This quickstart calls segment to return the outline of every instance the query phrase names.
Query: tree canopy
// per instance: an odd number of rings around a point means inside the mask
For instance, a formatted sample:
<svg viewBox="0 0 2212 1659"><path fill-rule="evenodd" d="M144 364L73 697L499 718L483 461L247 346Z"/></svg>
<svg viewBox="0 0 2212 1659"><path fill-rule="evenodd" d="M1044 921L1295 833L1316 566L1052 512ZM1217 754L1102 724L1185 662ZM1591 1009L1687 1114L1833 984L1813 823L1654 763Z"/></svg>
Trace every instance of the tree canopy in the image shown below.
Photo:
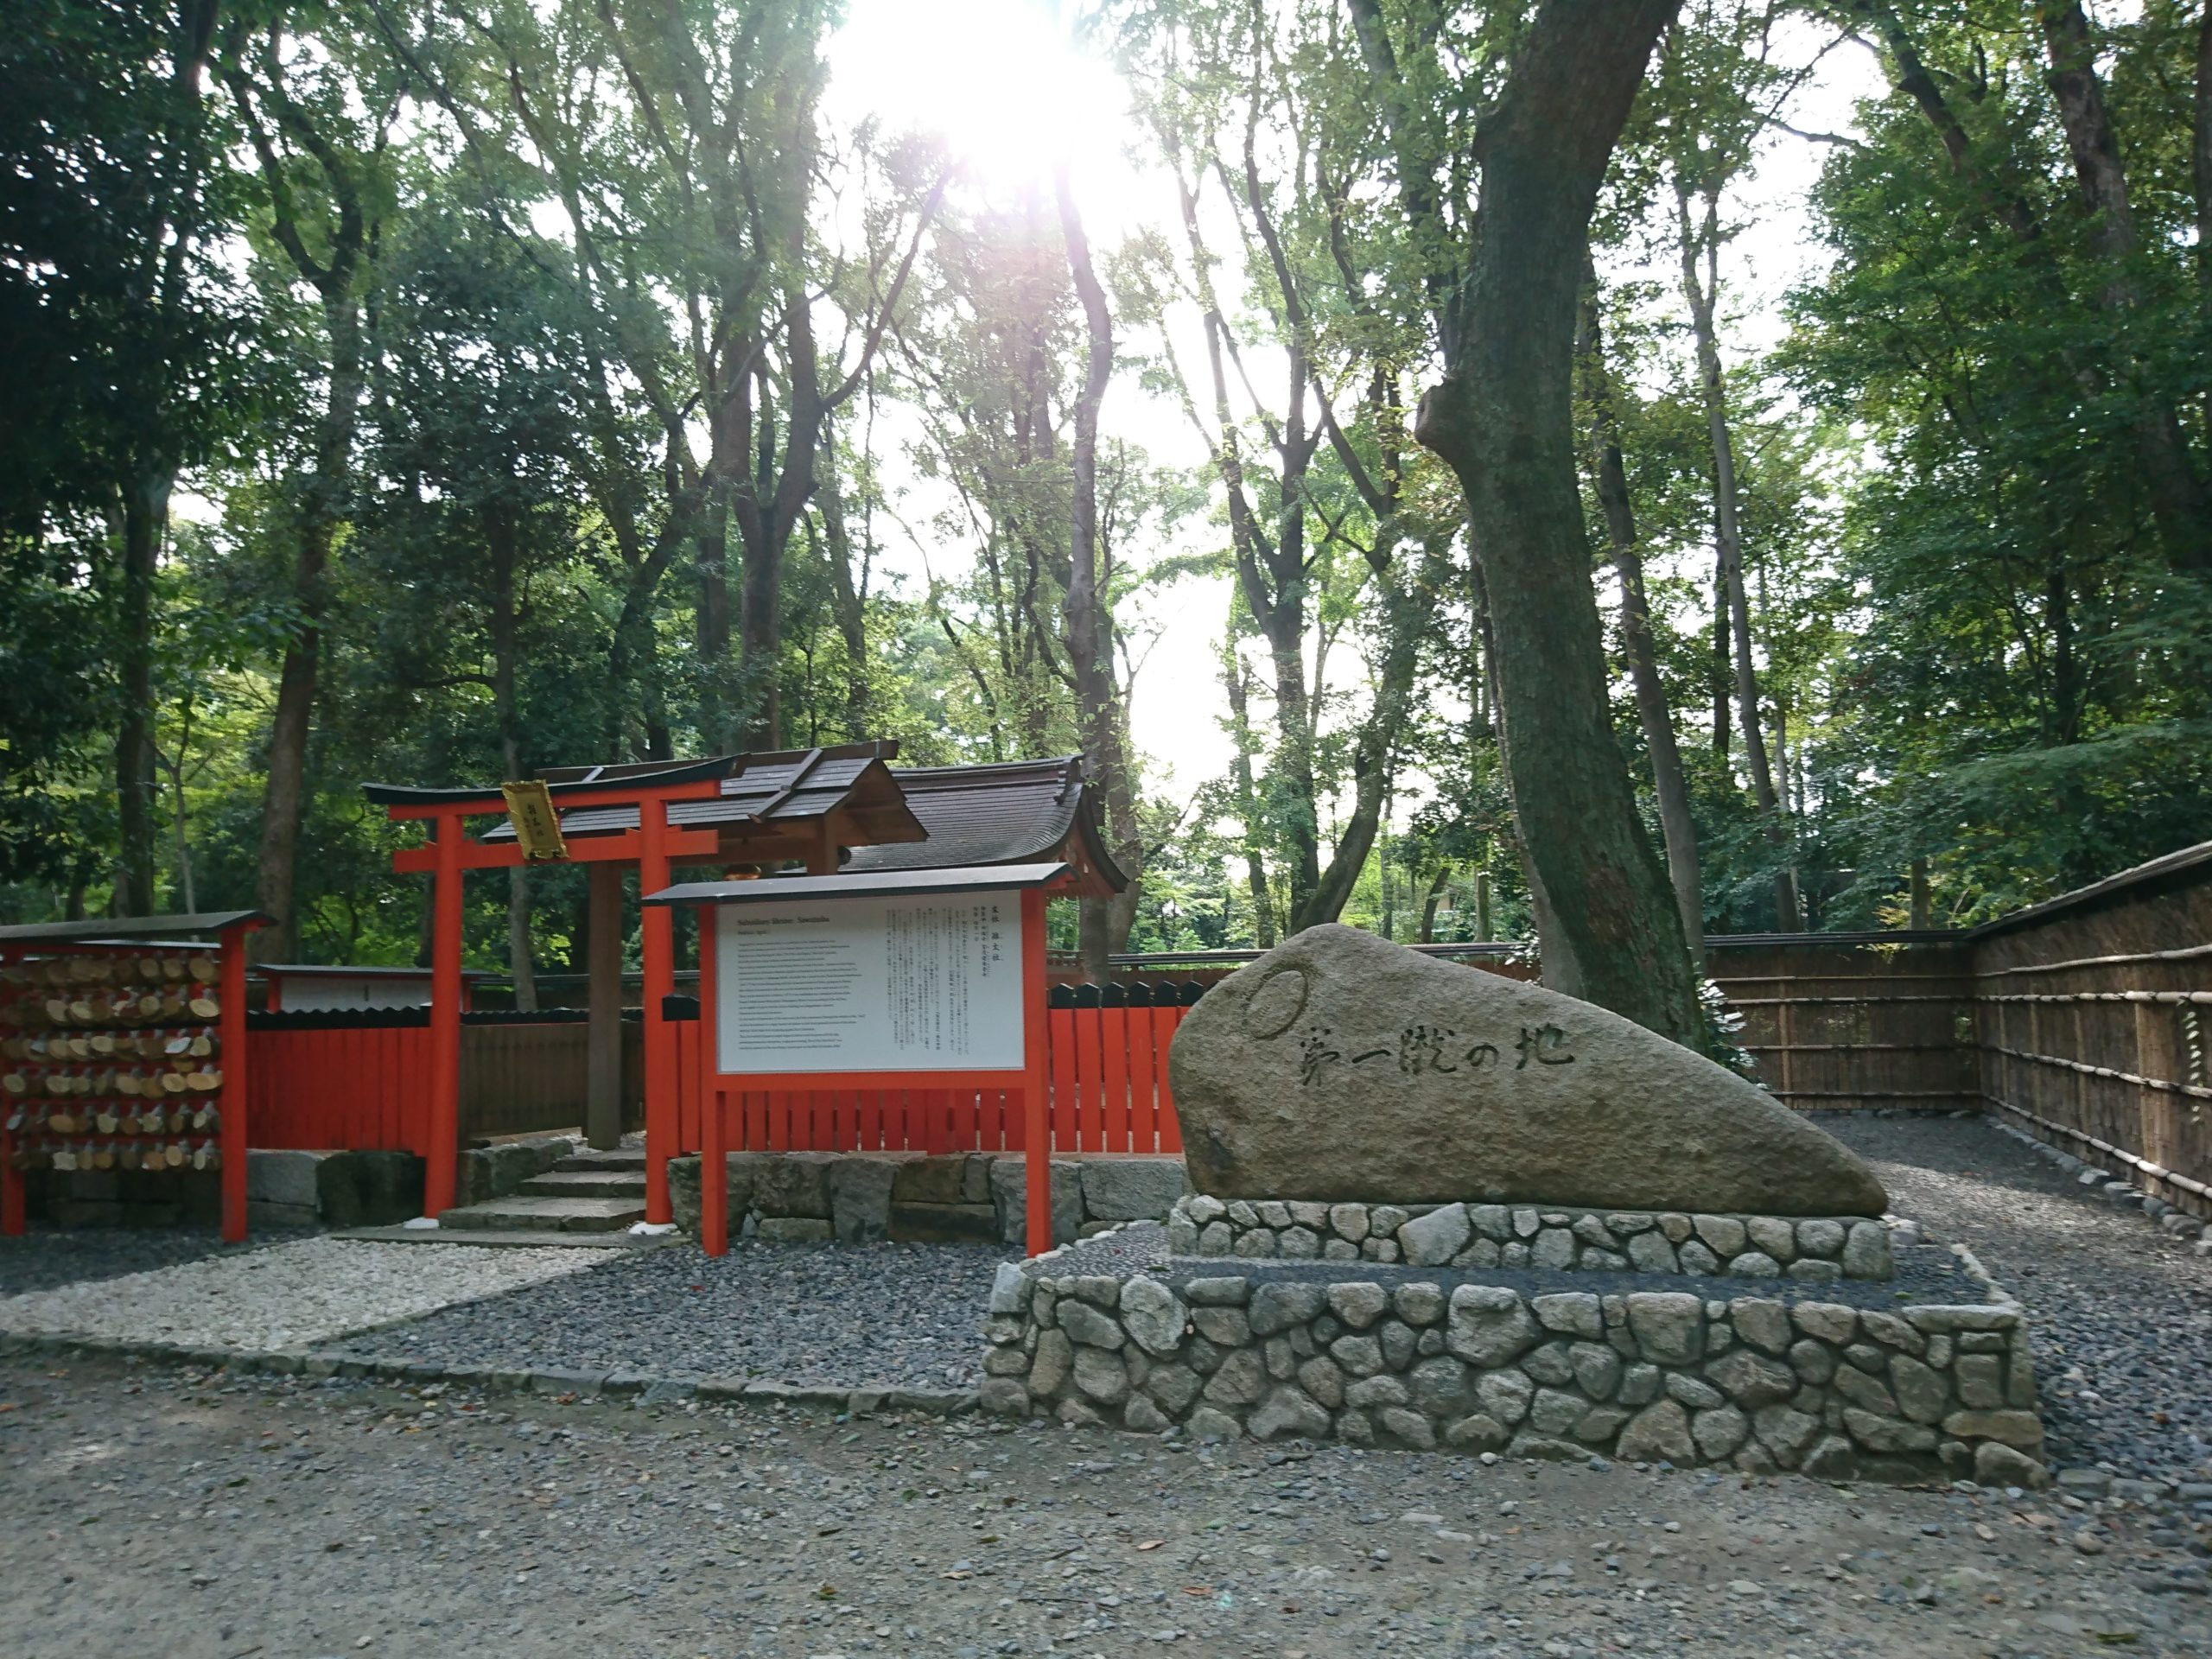
<svg viewBox="0 0 2212 1659"><path fill-rule="evenodd" d="M14 372L0 435L0 910L14 921L257 903L279 916L273 955L372 963L417 957L424 910L359 782L517 779L542 766L894 738L910 765L1082 753L1130 893L1055 921L1055 945L1084 951L1257 944L1338 918L1402 938L1541 938L1549 979L1694 1041L1701 933L1972 923L2212 833L2212 14L2180 6L1866 0L1071 0L1056 10L1071 53L1110 67L1141 212L1106 201L1050 131L1010 169L834 96L863 29L832 1L25 0L0 47L0 346ZM516 983L582 968L583 884L543 869L470 887L471 952Z"/></svg>

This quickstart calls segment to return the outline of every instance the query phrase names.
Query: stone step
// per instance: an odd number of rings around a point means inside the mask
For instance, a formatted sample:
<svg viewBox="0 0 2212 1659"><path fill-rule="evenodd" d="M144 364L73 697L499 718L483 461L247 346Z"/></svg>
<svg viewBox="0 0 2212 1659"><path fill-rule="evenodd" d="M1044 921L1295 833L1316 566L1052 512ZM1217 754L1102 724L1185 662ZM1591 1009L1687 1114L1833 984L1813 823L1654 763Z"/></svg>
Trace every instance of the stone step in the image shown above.
<svg viewBox="0 0 2212 1659"><path fill-rule="evenodd" d="M612 1251L652 1249L682 1242L681 1235L635 1236L625 1231L602 1232L561 1232L520 1229L503 1230L442 1226L435 1230L391 1226L353 1229L335 1232L329 1236L340 1239L404 1243L457 1244L499 1248L590 1249Z"/></svg>
<svg viewBox="0 0 2212 1659"><path fill-rule="evenodd" d="M646 1153L643 1147L619 1147L605 1150L579 1149L554 1166L558 1172L604 1171L628 1170L642 1173L646 1166Z"/></svg>
<svg viewBox="0 0 2212 1659"><path fill-rule="evenodd" d="M548 1197L626 1197L642 1200L647 1187L643 1170L617 1169L570 1169L564 1166L525 1180L517 1191L520 1195Z"/></svg>
<svg viewBox="0 0 2212 1659"><path fill-rule="evenodd" d="M469 1230L539 1230L551 1232L616 1232L645 1217L643 1198L513 1196L444 1211L439 1217L441 1228Z"/></svg>

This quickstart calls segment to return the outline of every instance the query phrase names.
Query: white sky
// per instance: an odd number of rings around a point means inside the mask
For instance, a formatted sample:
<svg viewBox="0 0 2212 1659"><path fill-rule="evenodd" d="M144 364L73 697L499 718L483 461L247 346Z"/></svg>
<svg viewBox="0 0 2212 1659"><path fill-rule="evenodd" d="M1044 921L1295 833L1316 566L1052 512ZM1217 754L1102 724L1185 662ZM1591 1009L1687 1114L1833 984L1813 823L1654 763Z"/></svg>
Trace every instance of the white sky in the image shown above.
<svg viewBox="0 0 2212 1659"><path fill-rule="evenodd" d="M1090 238L1102 252L1140 228L1175 225L1173 183L1150 159L1147 138L1128 118L1127 92L1112 69L1071 48L1054 0L849 0L848 20L828 49L833 76L825 114L841 128L872 114L890 129L939 131L969 165L969 189L997 197L1033 183L1049 192L1052 166L1065 155ZM1228 612L1227 582L1186 581L1149 608L1158 638L1138 682L1130 712L1135 740L1149 760L1151 787L1177 799L1226 769L1231 755L1216 654ZM1748 227L1724 254L1724 307L1735 355L1772 346L1783 333L1779 296L1821 257L1805 239L1804 202L1825 159L1824 147L1778 134L1735 207ZM1157 463L1198 468L1206 454L1178 407L1118 378L1101 416L1105 432L1142 446ZM1854 101L1876 91L1878 69L1864 52L1849 46L1830 53L1783 118L1806 130L1849 132ZM888 563L920 584L919 553L893 545ZM947 548L930 555L940 572L969 556L965 549ZM1665 264L1636 274L1674 288L1675 271ZM907 522L922 526L930 508L909 506ZM1808 34L1795 43L1808 60L1818 48ZM887 454L888 482L899 488L900 466ZM1237 291L1233 275L1222 275L1224 294Z"/></svg>

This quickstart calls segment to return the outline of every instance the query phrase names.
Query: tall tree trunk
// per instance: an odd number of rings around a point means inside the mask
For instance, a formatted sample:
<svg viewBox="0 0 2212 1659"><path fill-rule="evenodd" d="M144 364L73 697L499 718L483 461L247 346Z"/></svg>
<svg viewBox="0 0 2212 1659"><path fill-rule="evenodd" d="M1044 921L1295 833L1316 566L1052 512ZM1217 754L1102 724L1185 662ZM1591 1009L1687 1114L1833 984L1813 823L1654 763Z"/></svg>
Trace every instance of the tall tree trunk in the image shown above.
<svg viewBox="0 0 2212 1659"><path fill-rule="evenodd" d="M154 585L183 441L174 394L188 367L170 354L188 348L194 251L198 244L204 175L208 162L204 79L220 0L188 0L178 8L166 47L170 63L170 107L156 114L163 127L156 147L167 171L155 177L148 200L120 207L143 206L141 264L125 273L126 296L154 319L158 361L143 385L131 388L151 406L137 410L147 432L124 455L117 480L117 677L121 702L114 752L119 847L111 909L123 915L152 914L156 887L156 718L153 701Z"/></svg>
<svg viewBox="0 0 2212 1659"><path fill-rule="evenodd" d="M2212 3L2206 3L2200 21L2195 58L2191 157L2191 177L2196 222L2197 268L2200 287L2212 297ZM2208 389L2201 400L2200 415L2206 442L2212 445L2212 389Z"/></svg>
<svg viewBox="0 0 2212 1659"><path fill-rule="evenodd" d="M1479 148L1480 213L1463 267L1442 271L1436 308L1446 373L1422 400L1415 435L1452 467L1467 497L1471 537L1493 620L1507 766L1522 844L1541 883L1541 946L1547 985L1596 1001L1683 1044L1701 1047L1705 1028L1674 894L1638 818L1625 761L1612 734L1601 632L1578 483L1571 397L1576 314L1590 213L1656 39L1678 0L1540 0L1487 116ZM1399 184L1419 244L1438 236L1421 179L1408 169ZM1378 0L1351 0L1370 65L1389 49ZM1405 87L1391 73L1382 99L1407 150L1412 126Z"/></svg>
<svg viewBox="0 0 2212 1659"><path fill-rule="evenodd" d="M113 907L119 916L145 916L154 913L156 872L155 804L157 787L153 680L154 587L174 474L158 461L147 461L121 494L117 670L121 703L114 753L120 852Z"/></svg>
<svg viewBox="0 0 2212 1659"><path fill-rule="evenodd" d="M2208 4L2200 21L2195 58L2191 168L2196 229L2196 253L2200 283L2212 289L2212 4Z"/></svg>
<svg viewBox="0 0 2212 1659"><path fill-rule="evenodd" d="M1449 863L1439 866L1434 873L1424 899L1418 941L1426 944L1433 942L1435 919L1440 899L1447 887L1450 874Z"/></svg>
<svg viewBox="0 0 2212 1659"><path fill-rule="evenodd" d="M2140 308L2140 286L2133 268L2141 251L2118 137L2094 65L2095 49L2080 0L2044 0L2037 11L2050 67L2049 79L2091 219L2093 237L2109 269L2101 298L2104 309L2123 316ZM2192 569L2212 569L2212 501L2195 471L2176 406L2168 397L2138 387L2137 442L2153 513L2162 537L2179 563Z"/></svg>
<svg viewBox="0 0 2212 1659"><path fill-rule="evenodd" d="M1725 765L1732 750L1732 715L1733 679L1732 664L1732 626L1727 599L1728 587L1725 561L1716 554L1712 594L1713 620L1707 672L1712 702L1712 749Z"/></svg>
<svg viewBox="0 0 2212 1659"><path fill-rule="evenodd" d="M1383 658L1374 673L1376 702L1357 734L1352 753L1353 794L1351 808L1331 851L1329 862L1302 901L1294 901L1290 924L1293 932L1338 918L1364 868L1381 831L1397 741L1409 716L1421 645L1433 623L1433 607L1426 595L1442 589L1448 548L1440 544L1428 549L1418 580L1407 583L1378 575L1385 613Z"/></svg>
<svg viewBox="0 0 2212 1659"><path fill-rule="evenodd" d="M293 524L296 544L292 592L298 624L285 645L271 728L257 869L257 903L276 919L255 941L257 960L280 962L297 959L298 935L295 912L296 854L305 804L305 775L321 659L321 626L328 607L328 563L344 503L364 380L358 302L348 290L324 306L332 343L331 379L312 470L298 485Z"/></svg>
<svg viewBox="0 0 2212 1659"><path fill-rule="evenodd" d="M1698 846L1675 728L1656 658L1656 645L1637 526L1624 467L1610 367L1604 353L1594 270L1586 267L1578 355L1583 359L1589 382L1597 491L1606 524L1611 553L1623 585L1621 635L1653 775L1668 865L1687 942L1694 961L1702 957L1702 890Z"/></svg>
<svg viewBox="0 0 2212 1659"><path fill-rule="evenodd" d="M1716 557L1724 583L1733 648L1737 723L1742 733L1758 809L1766 823L1769 842L1779 854L1789 840L1762 722L1742 557L1739 489L1717 336L1719 179L1708 180L1704 189L1702 225L1693 226L1689 182L1677 177L1676 195L1682 289L1691 314L1712 459ZM1794 874L1783 867L1773 877L1779 929L1795 932L1800 925Z"/></svg>
<svg viewBox="0 0 2212 1659"><path fill-rule="evenodd" d="M1098 416L1113 369L1114 346L1110 318L1065 162L1055 172L1055 194L1071 276L1084 315L1087 340L1085 375L1072 411L1071 564L1065 600L1065 635L1087 767L1103 797L1109 849L1135 886L1141 874L1141 844L1137 833L1135 789L1124 736L1114 659L1114 626L1100 543L1098 512ZM1079 948L1085 975L1102 983L1107 976L1109 955L1126 944L1127 920L1118 929L1111 899L1091 897L1080 906Z"/></svg>
<svg viewBox="0 0 2212 1659"><path fill-rule="evenodd" d="M830 582L832 612L844 649L846 666L842 721L848 740L861 741L869 737L871 686L866 626L868 561L866 552L855 558L836 461L833 423L824 419L817 488L823 546Z"/></svg>
<svg viewBox="0 0 2212 1659"><path fill-rule="evenodd" d="M275 921L252 940L253 955L263 961L285 961L297 956L294 874L304 805L306 764L319 677L322 624L328 607L327 569L350 480L359 408L364 391L361 280L378 224L369 209L359 162L322 131L285 88L277 24L263 41L234 27L218 65L268 184L271 236L319 296L328 348L327 387L309 465L289 482L288 526L295 549L291 584L296 625L285 643L271 730L256 872L257 900ZM291 169L277 153L272 124L317 167L330 207L318 236L302 235L297 194L286 182Z"/></svg>
<svg viewBox="0 0 2212 1659"><path fill-rule="evenodd" d="M500 735L505 779L517 782L525 778L525 757L516 682L519 621L517 588L518 528L512 508L499 503L486 514L485 527L493 584L491 625L494 713ZM538 1007L531 949L531 893L527 867L518 863L508 870L508 947L516 1009L534 1012Z"/></svg>
<svg viewBox="0 0 2212 1659"><path fill-rule="evenodd" d="M1872 27L1885 49L1892 85L1914 100L1943 145L1953 172L1968 182L2019 246L2052 304L2063 307L2075 303L2030 200L1987 168L1890 0L1838 0L1846 14ZM2052 69L2050 79L2073 158L2105 252L2134 243L2135 231L2117 143L2094 70L2094 51L2077 0L2056 0L2037 12ZM2212 505L2192 469L2174 403L2163 394L2140 393L2134 445L2163 545L2174 568L2195 571L2212 569ZM2097 397L2111 376L2063 347L2059 356L2086 396ZM2099 299L2102 309L2125 309L2132 302L2124 269L2118 263ZM2117 219L2102 209L2114 201L2123 209ZM2202 41L2198 79L2205 85ZM2198 135L2205 118L2200 99Z"/></svg>
<svg viewBox="0 0 2212 1659"><path fill-rule="evenodd" d="M1260 829L1261 807L1251 760L1255 747L1250 726L1246 671L1232 643L1225 643L1223 654L1223 676L1230 709L1235 752L1232 774L1242 832L1246 883L1255 908L1256 943L1262 950L1272 948L1276 940L1271 892L1262 860Z"/></svg>

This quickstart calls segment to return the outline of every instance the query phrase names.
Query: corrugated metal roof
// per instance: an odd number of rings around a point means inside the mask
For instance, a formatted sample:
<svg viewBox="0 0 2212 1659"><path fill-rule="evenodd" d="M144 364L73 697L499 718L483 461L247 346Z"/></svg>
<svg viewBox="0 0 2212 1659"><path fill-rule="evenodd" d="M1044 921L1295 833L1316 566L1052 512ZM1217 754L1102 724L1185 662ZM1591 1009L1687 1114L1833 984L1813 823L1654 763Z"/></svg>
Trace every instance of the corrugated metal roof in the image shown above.
<svg viewBox="0 0 2212 1659"><path fill-rule="evenodd" d="M52 942L104 943L125 941L141 943L158 938L161 935L216 932L240 925L257 927L269 925L273 919L264 912L250 909L214 912L201 912L124 918L105 918L0 927L0 943L18 944Z"/></svg>

